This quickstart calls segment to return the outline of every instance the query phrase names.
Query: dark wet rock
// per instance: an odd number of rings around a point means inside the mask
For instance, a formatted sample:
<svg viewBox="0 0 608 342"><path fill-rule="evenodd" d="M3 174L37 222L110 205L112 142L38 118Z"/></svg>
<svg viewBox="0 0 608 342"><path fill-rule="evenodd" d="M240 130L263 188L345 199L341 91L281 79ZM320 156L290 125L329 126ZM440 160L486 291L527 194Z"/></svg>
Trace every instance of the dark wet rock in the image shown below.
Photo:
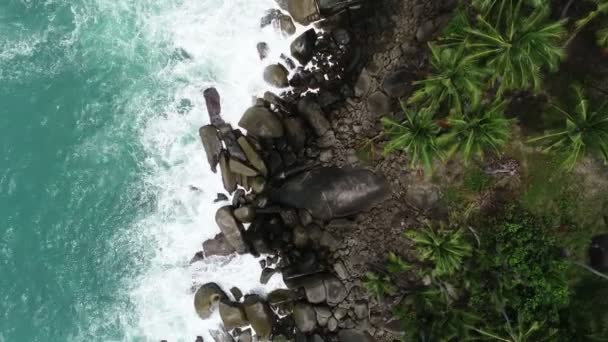
<svg viewBox="0 0 608 342"><path fill-rule="evenodd" d="M364 68L361 73L357 82L355 85L354 92L356 97L362 97L362 96L367 94L369 91L371 87L372 80L371 76L368 71Z"/></svg>
<svg viewBox="0 0 608 342"><path fill-rule="evenodd" d="M246 137L242 136L236 140L247 158L250 164L263 175L266 175L268 172L264 163L260 155L259 154Z"/></svg>
<svg viewBox="0 0 608 342"><path fill-rule="evenodd" d="M233 338L229 333L224 330L214 330L209 332L215 342L234 342Z"/></svg>
<svg viewBox="0 0 608 342"><path fill-rule="evenodd" d="M310 62L313 56L315 44L317 40L317 35L314 29L312 28L303 33L294 40L291 44L290 48L291 54L300 64L304 66Z"/></svg>
<svg viewBox="0 0 608 342"><path fill-rule="evenodd" d="M195 342L204 342L204 340L202 336L197 336Z"/></svg>
<svg viewBox="0 0 608 342"><path fill-rule="evenodd" d="M405 69L401 69L393 72L388 75L384 80L382 84L383 90L390 96L394 98L402 98L410 95L413 90L413 87L411 83L412 79L414 79L414 75L410 71Z"/></svg>
<svg viewBox="0 0 608 342"><path fill-rule="evenodd" d="M383 93L378 91L369 96L367 100L367 107L371 114L372 114L376 117L381 117L386 115L390 113L391 111L390 99Z"/></svg>
<svg viewBox="0 0 608 342"><path fill-rule="evenodd" d="M222 320L224 326L226 330L233 330L231 329L247 326L249 323L246 318L244 311L240 304L232 302L226 299L220 302L219 307L219 313Z"/></svg>
<svg viewBox="0 0 608 342"><path fill-rule="evenodd" d="M341 28L334 30L332 34L334 40L338 45L345 46L349 45L351 41L351 37L349 32L345 29Z"/></svg>
<svg viewBox="0 0 608 342"><path fill-rule="evenodd" d="M253 342L253 337L252 330L250 329L246 329L240 333L237 339L237 342Z"/></svg>
<svg viewBox="0 0 608 342"><path fill-rule="evenodd" d="M255 216L255 212L252 206L244 206L234 210L234 215L237 219L238 220L243 223L250 223L254 220Z"/></svg>
<svg viewBox="0 0 608 342"><path fill-rule="evenodd" d="M273 64L266 67L264 71L263 76L264 80L269 84L277 88L285 88L289 86L288 80L288 76L289 72L283 65L279 64Z"/></svg>
<svg viewBox="0 0 608 342"><path fill-rule="evenodd" d="M243 296L243 295L242 291L237 287L234 287L230 289L230 291L234 297L238 303Z"/></svg>
<svg viewBox="0 0 608 342"><path fill-rule="evenodd" d="M214 237L214 239L207 240L203 243L203 247L204 253L206 257L217 256L228 256L237 252L228 242L223 233L220 233Z"/></svg>
<svg viewBox="0 0 608 342"><path fill-rule="evenodd" d="M313 218L310 212L311 211L309 211L305 209L302 209L298 210L298 215L300 222L303 226L307 226L313 223Z"/></svg>
<svg viewBox="0 0 608 342"><path fill-rule="evenodd" d="M221 300L223 300L227 298L226 294L223 291L217 284L213 283L207 283L199 288L196 292L194 299L194 306L196 311L198 315L201 319L206 319L210 317L212 313L216 310Z"/></svg>
<svg viewBox="0 0 608 342"><path fill-rule="evenodd" d="M239 122L239 126L245 129L248 133L261 138L278 138L284 136L284 130L280 120L268 108L257 106L253 106L246 110Z"/></svg>
<svg viewBox="0 0 608 342"><path fill-rule="evenodd" d="M365 332L357 330L351 329L347 330L342 330L340 331L338 337L339 335L340 342L375 342L375 340L372 336Z"/></svg>
<svg viewBox="0 0 608 342"><path fill-rule="evenodd" d="M232 158L236 158L240 160L246 160L246 157L244 153L241 149L236 140L243 134L240 130L234 130L230 124L226 124L218 127L220 134L221 139L223 140L226 147L228 151L228 155Z"/></svg>
<svg viewBox="0 0 608 342"><path fill-rule="evenodd" d="M298 103L298 111L302 116L314 130L318 136L322 136L330 130L331 126L329 122L325 117L322 112L321 108L313 96L308 95L302 98Z"/></svg>
<svg viewBox="0 0 608 342"><path fill-rule="evenodd" d="M328 220L333 218L349 216L370 208L381 202L388 194L388 188L384 179L367 170L350 168L324 167L300 173L283 184L273 195L274 200L283 205L301 209L308 209L314 217L321 219Z"/></svg>
<svg viewBox="0 0 608 342"><path fill-rule="evenodd" d="M321 17L315 0L279 0L277 2L282 9L287 11L293 18L297 22L305 26L309 24L314 21L321 19Z"/></svg>
<svg viewBox="0 0 608 342"><path fill-rule="evenodd" d="M269 341L275 321L275 317L267 303L262 300L258 295L250 295L245 297L243 305L246 315L252 327L262 342L263 341Z"/></svg>
<svg viewBox="0 0 608 342"><path fill-rule="evenodd" d="M319 325L323 327L325 327L328 323L329 319L332 315L330 308L326 306L316 306L314 309L316 314L316 318Z"/></svg>
<svg viewBox="0 0 608 342"><path fill-rule="evenodd" d="M220 203L218 202L228 201L229 199L226 195L222 193L218 193L216 199L215 198L214 203Z"/></svg>
<svg viewBox="0 0 608 342"><path fill-rule="evenodd" d="M317 138L317 143L319 148L329 148L334 146L337 142L337 140L335 134L332 130L328 130L325 134L318 139Z"/></svg>
<svg viewBox="0 0 608 342"><path fill-rule="evenodd" d="M608 234L602 234L604 235L599 235L592 238L591 245L589 249L589 253L590 263L591 267L601 272L608 271Z"/></svg>
<svg viewBox="0 0 608 342"><path fill-rule="evenodd" d="M248 249L243 236L244 231L244 227L241 223L237 221L233 214L233 206L225 206L221 208L216 212L215 219L217 223L229 244L240 254L247 253Z"/></svg>
<svg viewBox="0 0 608 342"><path fill-rule="evenodd" d="M262 272L260 278L260 283L263 284L267 284L275 273L277 273L277 270L272 268L265 268Z"/></svg>
<svg viewBox="0 0 608 342"><path fill-rule="evenodd" d="M326 299L328 304L332 306L338 305L338 304L342 303L348 294L346 288L338 278L330 276L324 279L324 283L326 291L327 298Z"/></svg>
<svg viewBox="0 0 608 342"><path fill-rule="evenodd" d="M291 103L286 101L277 95L271 92L268 91L264 93L263 99L269 103L275 106L278 110L283 112L284 113L290 113L294 111L294 107Z"/></svg>
<svg viewBox="0 0 608 342"><path fill-rule="evenodd" d="M246 193L243 189L239 189L234 192L232 203L234 207L238 207L238 206L246 203L247 201L246 197Z"/></svg>
<svg viewBox="0 0 608 342"><path fill-rule="evenodd" d="M298 299L297 293L292 290L283 289L279 289L271 292L268 296L268 300L269 304L273 306L277 306L289 302L293 302Z"/></svg>
<svg viewBox="0 0 608 342"><path fill-rule="evenodd" d="M251 188L254 193L259 194L265 191L266 187L266 182L264 178L262 177L256 177L252 179L251 178L250 184Z"/></svg>
<svg viewBox="0 0 608 342"><path fill-rule="evenodd" d="M221 153L219 160L220 170L225 190L230 193L234 192L237 188L237 184L235 175L231 172L229 166L227 157L225 153Z"/></svg>
<svg viewBox="0 0 608 342"><path fill-rule="evenodd" d="M332 233L327 231L323 231L319 242L320 246L321 246L327 249L332 252L334 252L339 246L340 242L338 238Z"/></svg>
<svg viewBox="0 0 608 342"><path fill-rule="evenodd" d="M200 138L206 153L207 159L212 171L215 173L217 170L217 166L219 162L219 158L222 148L222 144L219 137L217 129L211 125L207 125L200 128L199 131Z"/></svg>
<svg viewBox="0 0 608 342"><path fill-rule="evenodd" d="M306 278L302 280L300 284L304 288L306 297L308 302L315 304L320 304L325 302L327 298L327 292L324 283L324 277L321 275L313 275Z"/></svg>
<svg viewBox="0 0 608 342"><path fill-rule="evenodd" d="M420 25L416 33L416 38L418 42L424 43L434 39L436 35L438 35L440 31L444 26L450 20L451 16L450 14L445 14L436 18L428 20Z"/></svg>
<svg viewBox="0 0 608 342"><path fill-rule="evenodd" d="M294 308L293 316L295 324L299 331L305 333L313 331L316 327L317 324L316 319L316 315L315 311L312 306L306 303L302 302L297 302Z"/></svg>
<svg viewBox="0 0 608 342"><path fill-rule="evenodd" d="M283 15L281 11L276 9L269 9L271 10L267 10L260 20L260 27L263 28L270 25L277 19L282 15Z"/></svg>
<svg viewBox="0 0 608 342"><path fill-rule="evenodd" d="M229 167L232 172L238 175L244 176L247 177L254 177L260 174L259 173L259 172L253 168L247 165L239 160L232 158L230 158L229 163Z"/></svg>
<svg viewBox="0 0 608 342"><path fill-rule="evenodd" d="M268 55L270 50L268 44L264 42L261 42L257 44L256 49L257 49L260 60L264 60Z"/></svg>
<svg viewBox="0 0 608 342"><path fill-rule="evenodd" d="M317 334L314 334L309 340L309 342L325 342L325 340L321 335Z"/></svg>
<svg viewBox="0 0 608 342"><path fill-rule="evenodd" d="M192 264L197 262L202 261L205 259L204 252L202 251L200 251L196 253L195 254L192 258L189 263Z"/></svg>
<svg viewBox="0 0 608 342"><path fill-rule="evenodd" d="M225 124L224 120L221 117L221 102L219 92L214 88L208 88L204 90L203 95L205 99L206 105L210 119L211 125L218 127L219 126Z"/></svg>
<svg viewBox="0 0 608 342"><path fill-rule="evenodd" d="M282 15L277 19L276 24L277 25L279 30L286 36L291 36L296 33L296 28L292 19L289 15Z"/></svg>

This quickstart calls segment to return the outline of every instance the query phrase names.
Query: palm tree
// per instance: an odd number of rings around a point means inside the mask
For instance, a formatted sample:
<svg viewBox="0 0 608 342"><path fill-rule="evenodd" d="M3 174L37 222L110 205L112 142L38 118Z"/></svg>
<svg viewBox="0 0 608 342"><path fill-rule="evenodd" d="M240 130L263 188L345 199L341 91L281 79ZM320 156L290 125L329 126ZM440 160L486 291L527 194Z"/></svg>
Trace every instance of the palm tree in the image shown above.
<svg viewBox="0 0 608 342"><path fill-rule="evenodd" d="M548 21L549 11L548 6L541 6L529 10L530 14L526 15L528 8L523 5L523 0L496 0L492 1L482 1L485 5L480 10L482 14L478 15L476 27L469 27L464 30L470 34L464 45L474 51L469 58L483 58L494 72L491 77L493 84L499 84L499 92L516 89L531 89L537 91L541 89L541 69L546 68L551 71L556 71L564 54L560 43L565 33L563 21L553 22Z"/></svg>
<svg viewBox="0 0 608 342"><path fill-rule="evenodd" d="M441 155L437 145L437 139L440 129L433 120L433 116L431 111L426 109L416 113L402 106L406 117L404 121L400 123L388 118L383 118L383 123L387 134L391 139L385 147L385 153L401 150L409 154L412 166L419 165L423 165L429 172L432 168L433 160Z"/></svg>
<svg viewBox="0 0 608 342"><path fill-rule="evenodd" d="M576 21L575 28L573 32L570 36L565 45L566 46L573 41L576 36L590 23L594 21L597 18L604 14L608 14L608 0L587 0L596 4L596 9L590 12L584 17ZM598 31L598 42L601 47L607 45L602 40L604 34L608 35L608 33L603 33L604 30L608 30L608 28ZM608 39L608 37L605 38Z"/></svg>
<svg viewBox="0 0 608 342"><path fill-rule="evenodd" d="M504 111L506 104L504 101L498 101L487 107L479 106L473 112L447 119L451 127L448 132L440 137L438 141L440 146L448 151L447 155L450 157L457 153L461 153L466 165L475 157L482 159L485 153L489 151L497 153L500 153L508 141L511 133L512 121L504 117Z"/></svg>
<svg viewBox="0 0 608 342"><path fill-rule="evenodd" d="M574 86L574 93L578 102L571 113L557 106L553 106L557 111L565 116L566 120L565 129L537 138L529 140L528 142L547 141L549 145L543 150L546 152L556 151L565 155L563 165L566 169L571 170L579 159L586 154L591 153L600 155L606 163L608 160L608 102L603 103L595 110L589 109L589 103L580 87Z"/></svg>
<svg viewBox="0 0 608 342"><path fill-rule="evenodd" d="M482 93L483 83L486 71L477 64L475 58L466 58L464 54L464 46L462 45L458 48L441 47L429 44L432 59L431 64L435 72L424 80L415 82L419 87L409 99L408 104L418 104L430 108L437 108L445 102L449 108L453 109L458 113L462 113L464 105L467 101L474 105L478 103Z"/></svg>
<svg viewBox="0 0 608 342"><path fill-rule="evenodd" d="M433 262L434 266L433 275L438 276L450 275L461 269L464 259L472 254L472 247L465 239L461 230L447 230L443 225L438 229L434 229L431 225L427 223L426 227L418 231L414 230L406 232L406 236L415 243L415 247L421 259Z"/></svg>

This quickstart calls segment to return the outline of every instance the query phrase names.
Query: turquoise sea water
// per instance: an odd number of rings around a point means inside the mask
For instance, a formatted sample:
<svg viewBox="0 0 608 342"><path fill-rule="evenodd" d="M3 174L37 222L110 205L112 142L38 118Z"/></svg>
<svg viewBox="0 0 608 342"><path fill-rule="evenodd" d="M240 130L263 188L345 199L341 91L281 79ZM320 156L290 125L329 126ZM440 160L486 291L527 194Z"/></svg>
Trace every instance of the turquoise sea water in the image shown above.
<svg viewBox="0 0 608 342"><path fill-rule="evenodd" d="M234 120L256 92L263 91L259 75L261 68L254 49L259 34L285 44L272 33L259 31L259 16L273 1L219 0L179 1L141 0L4 0L0 2L0 328L0 341L117 341L173 339L193 341L193 334L203 334L206 328L195 316L191 306L192 286L211 279L229 286L239 271L256 263L247 259L188 266L188 258L198 249L202 240L215 234L212 199L222 190L218 178L207 170L195 130L207 120L199 94L203 86L216 85L232 99L225 106ZM244 289L255 289L256 271L237 280ZM240 19L238 27L225 26L232 18L246 14L251 20Z"/></svg>

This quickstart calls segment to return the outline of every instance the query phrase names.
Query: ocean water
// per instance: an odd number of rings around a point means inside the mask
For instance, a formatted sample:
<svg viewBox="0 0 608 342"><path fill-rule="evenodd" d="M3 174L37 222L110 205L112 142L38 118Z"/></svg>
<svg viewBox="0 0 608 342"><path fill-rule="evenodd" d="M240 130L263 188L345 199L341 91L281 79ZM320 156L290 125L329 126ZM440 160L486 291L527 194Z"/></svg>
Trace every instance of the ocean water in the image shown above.
<svg viewBox="0 0 608 342"><path fill-rule="evenodd" d="M266 9L275 7L274 0L1 0L0 11L0 342L59 341L192 341L217 326L218 318L204 322L197 317L192 306L193 290L202 283L216 281L227 290L236 285L246 292L264 293L283 284L275 276L267 286L259 286L260 267L254 257L217 258L189 266L189 260L203 241L219 232L212 218L217 207L212 201L222 189L220 177L210 172L198 136L198 127L209 122L201 92L207 86L216 86L222 95L225 119L236 122L255 94L268 90L261 77L264 63L258 60L255 43L266 40L272 49L268 64L289 48L289 41L271 28L259 29L259 19Z"/></svg>

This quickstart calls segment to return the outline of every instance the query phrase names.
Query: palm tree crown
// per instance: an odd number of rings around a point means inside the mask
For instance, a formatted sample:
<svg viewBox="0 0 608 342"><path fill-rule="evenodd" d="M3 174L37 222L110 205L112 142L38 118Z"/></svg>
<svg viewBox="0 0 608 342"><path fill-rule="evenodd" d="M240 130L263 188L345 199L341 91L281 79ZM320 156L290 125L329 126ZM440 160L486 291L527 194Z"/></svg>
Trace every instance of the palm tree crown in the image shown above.
<svg viewBox="0 0 608 342"><path fill-rule="evenodd" d="M512 121L504 117L505 102L501 101L493 104L488 107L479 106L475 111L463 115L450 118L448 121L451 127L449 131L440 137L439 142L440 146L447 148L449 157L457 153L461 153L465 163L469 162L475 157L482 159L485 153L489 151L496 153L500 153L508 141L511 133Z"/></svg>
<svg viewBox="0 0 608 342"><path fill-rule="evenodd" d="M565 157L563 166L570 170L574 167L576 163L581 157L587 153L592 153L599 154L604 161L608 163L608 102L603 103L595 110L589 109L589 103L580 87L574 87L577 103L572 112L568 112L557 106L553 106L556 110L564 115L566 119L565 129L537 138L530 140L530 142L541 141L549 141L545 151L555 151L564 153Z"/></svg>
<svg viewBox="0 0 608 342"><path fill-rule="evenodd" d="M464 29L470 34L465 43L468 47L477 51L472 56L485 59L487 63L495 72L492 76L493 83L500 84L499 91L518 89L531 89L537 91L541 88L541 68L545 67L551 71L556 71L564 54L560 44L565 32L563 21L555 22L547 22L549 11L548 6L539 6L533 9L523 5L522 0L511 0L495 1L481 1L484 5L480 8L481 14L477 16L478 25Z"/></svg>

